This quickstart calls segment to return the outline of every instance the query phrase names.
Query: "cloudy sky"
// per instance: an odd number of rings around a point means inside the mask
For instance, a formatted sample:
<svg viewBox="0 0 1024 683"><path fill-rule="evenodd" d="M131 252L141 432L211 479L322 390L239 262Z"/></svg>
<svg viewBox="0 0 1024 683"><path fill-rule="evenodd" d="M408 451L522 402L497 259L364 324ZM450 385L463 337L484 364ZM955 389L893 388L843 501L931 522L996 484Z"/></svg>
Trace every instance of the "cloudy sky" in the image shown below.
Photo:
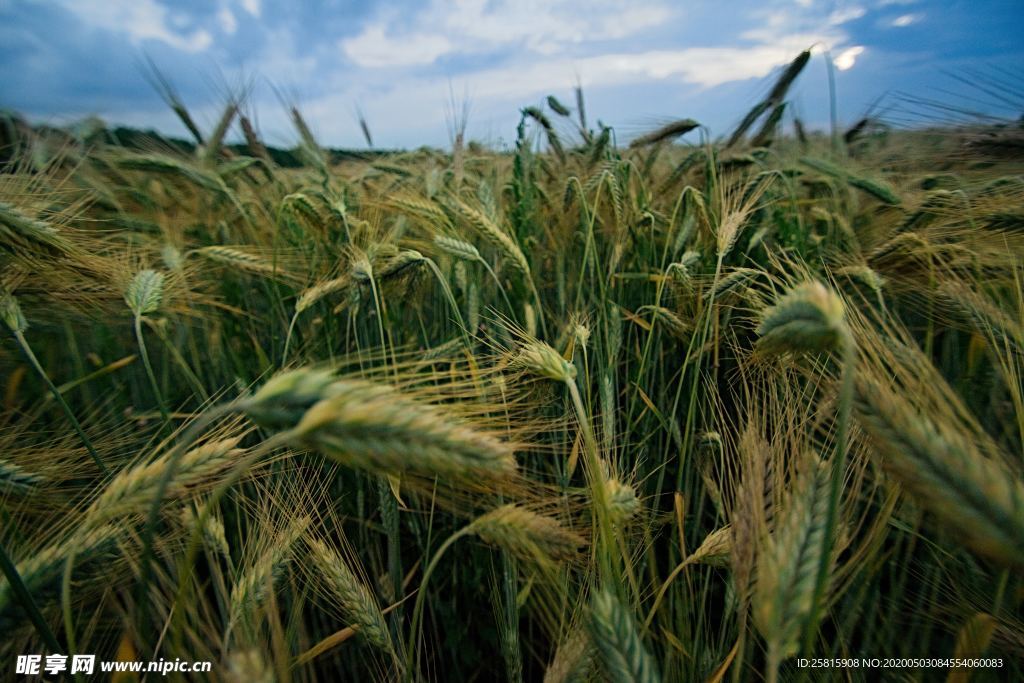
<svg viewBox="0 0 1024 683"><path fill-rule="evenodd" d="M828 122L827 48L835 64L840 117L846 122L859 118L879 98L894 122L922 110L900 103L902 94L964 104L975 110L1016 117L1024 110L1024 42L1020 39L1024 7L1022 0L443 0L318 0L0 0L0 107L17 110L40 122L67 123L91 113L113 122L185 134L145 76L148 58L170 79L201 125L212 126L227 93L250 83L252 109L260 129L272 144L289 145L295 141L280 100L298 103L322 143L339 146L363 146L356 111L363 111L378 146L446 145L451 98L469 104L468 136L499 145L513 138L518 109L554 94L569 104L577 78L584 87L589 118L613 125L622 140L672 118L693 117L718 134L727 131L770 86L772 73L812 44L819 50L793 92L795 112L812 127Z"/></svg>

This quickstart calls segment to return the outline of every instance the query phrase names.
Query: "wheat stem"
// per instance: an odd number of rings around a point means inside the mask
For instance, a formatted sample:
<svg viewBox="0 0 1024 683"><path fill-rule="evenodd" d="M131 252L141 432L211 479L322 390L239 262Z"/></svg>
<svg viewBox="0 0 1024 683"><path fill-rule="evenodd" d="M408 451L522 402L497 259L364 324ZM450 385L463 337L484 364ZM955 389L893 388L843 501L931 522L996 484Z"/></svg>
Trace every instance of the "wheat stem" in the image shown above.
<svg viewBox="0 0 1024 683"><path fill-rule="evenodd" d="M198 438L205 429L216 420L237 410L239 406L239 402L230 402L206 411L187 428L167 457L167 464L157 485L148 512L142 535L142 550L139 562L139 581L136 592L137 613L136 618L137 630L141 638L146 622L148 599L146 592L152 573L153 545L160 514L160 510L170 483L176 475L180 461L189 445ZM213 502L204 509L193 533L193 537L198 537Z"/></svg>
<svg viewBox="0 0 1024 683"><path fill-rule="evenodd" d="M11 560L1 538L0 540L0 568L5 576L15 597L26 612L44 642L51 652L61 652L62 650L54 635L24 583L16 567Z"/></svg>
<svg viewBox="0 0 1024 683"><path fill-rule="evenodd" d="M163 426L170 425L170 416L168 412L154 372L150 361L141 326L141 316L137 314L134 318L134 331L139 348L141 356L151 388L154 393L163 422Z"/></svg>
<svg viewBox="0 0 1024 683"><path fill-rule="evenodd" d="M285 431L274 435L239 458L217 487L212 492L196 518L190 535L185 546L185 551L177 566L178 585L172 604L186 604L186 588L190 585L188 580L192 576L191 569L194 565L198 554L203 545L202 537L207 524L214 510L222 499L249 469L249 467L270 452L287 444L294 436L291 432ZM186 617L185 610L176 610L172 616L172 623L167 629L174 633L176 625L180 629L180 621ZM222 409L235 406L227 403ZM154 503L159 506L159 500L155 499Z"/></svg>
<svg viewBox="0 0 1024 683"><path fill-rule="evenodd" d="M823 607L839 516L842 490L845 477L847 448L847 435L853 400L855 376L856 348L851 334L843 326L839 341L842 366L842 376L836 418L836 431L834 451L831 464L829 497L822 551L816 576L814 594L810 615L807 622L803 646L805 652L811 653L813 646L813 642Z"/></svg>
<svg viewBox="0 0 1024 683"><path fill-rule="evenodd" d="M104 475L109 474L109 470L102 461L97 451L85 433L82 426L63 397L60 391L53 383L43 368L20 330L13 330L13 334L21 350L37 374L44 382L57 402L62 408L79 438L87 450L90 456Z"/></svg>
<svg viewBox="0 0 1024 683"><path fill-rule="evenodd" d="M448 537L433 555L424 572L423 577L420 582L414 606L410 634L410 642L406 668L408 681L412 681L412 672L416 667L418 659L419 633L426 593L426 586L438 563L446 551L459 539L473 532L474 521Z"/></svg>
<svg viewBox="0 0 1024 683"><path fill-rule="evenodd" d="M609 577L612 568L610 562L614 545L614 533L610 513L607 490L605 484L607 466L600 458L595 437L574 378L569 378L566 383L583 436L587 478L593 503L593 511L598 523L599 533L599 540L597 552L605 575Z"/></svg>

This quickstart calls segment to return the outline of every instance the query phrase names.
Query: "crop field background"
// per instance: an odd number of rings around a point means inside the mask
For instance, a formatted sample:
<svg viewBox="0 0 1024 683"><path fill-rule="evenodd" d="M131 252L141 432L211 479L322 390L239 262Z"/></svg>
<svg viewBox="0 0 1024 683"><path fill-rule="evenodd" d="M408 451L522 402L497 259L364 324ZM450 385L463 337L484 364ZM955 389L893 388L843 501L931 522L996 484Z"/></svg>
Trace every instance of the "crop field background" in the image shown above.
<svg viewBox="0 0 1024 683"><path fill-rule="evenodd" d="M287 169L273 159L237 99L229 101L215 130L201 132L170 89L165 94L196 137L193 151L156 138L129 146L106 130L69 132L3 120L0 180L0 541L0 663L30 652L92 652L109 660L210 660L213 679L228 681L534 681L1021 680L1024 676L1024 134L1017 123L893 131L868 120L836 134L780 132L789 89L810 57L806 52L780 73L767 95L731 135L712 139L695 121L679 120L627 143L588 117L584 98L524 108L513 149L500 153L454 138L454 146L336 160L321 148L294 107L301 166ZM807 658L995 658L1002 668L903 667L885 671L813 670L796 664ZM238 124L247 144L227 148L224 136Z"/></svg>

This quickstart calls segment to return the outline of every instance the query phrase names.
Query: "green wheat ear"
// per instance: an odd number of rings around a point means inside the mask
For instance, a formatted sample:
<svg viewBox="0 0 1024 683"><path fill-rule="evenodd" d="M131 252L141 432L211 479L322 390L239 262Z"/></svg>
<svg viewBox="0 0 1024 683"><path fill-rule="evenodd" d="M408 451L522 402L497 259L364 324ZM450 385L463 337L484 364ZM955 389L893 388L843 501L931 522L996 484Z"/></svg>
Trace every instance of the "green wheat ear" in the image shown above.
<svg viewBox="0 0 1024 683"><path fill-rule="evenodd" d="M27 321L16 298L7 291L0 290L0 318L14 333L23 333L28 327Z"/></svg>
<svg viewBox="0 0 1024 683"><path fill-rule="evenodd" d="M773 306L765 311L762 321L757 331L760 336L756 348L762 353L773 355L789 352L815 353L837 348L846 334L844 307L839 297L819 282L813 281L796 286L788 292Z"/></svg>
<svg viewBox="0 0 1024 683"><path fill-rule="evenodd" d="M265 383L245 404L245 411L249 418L262 427L273 429L286 429L296 425L308 409L327 396L328 388L338 380L332 371L318 368L300 368L277 374Z"/></svg>
<svg viewBox="0 0 1024 683"><path fill-rule="evenodd" d="M138 272L127 288L125 294L125 300L134 315L139 316L157 311L162 299L164 283L164 275L152 269L147 269Z"/></svg>
<svg viewBox="0 0 1024 683"><path fill-rule="evenodd" d="M644 647L631 614L615 595L606 589L594 593L591 602L589 628L592 639L607 680L616 683L656 683L661 680L654 660Z"/></svg>
<svg viewBox="0 0 1024 683"><path fill-rule="evenodd" d="M612 521L618 524L626 523L639 512L641 504L633 487L614 478L604 481L607 494L609 508Z"/></svg>
<svg viewBox="0 0 1024 683"><path fill-rule="evenodd" d="M512 365L537 375L561 382L569 382L574 380L578 371L571 362L567 361L553 348L544 342L534 341L524 345L516 357L512 360Z"/></svg>
<svg viewBox="0 0 1024 683"><path fill-rule="evenodd" d="M438 235L434 237L434 244L442 251L459 259L470 261L480 261L482 258L477 248L473 245L467 242L454 238L442 235Z"/></svg>

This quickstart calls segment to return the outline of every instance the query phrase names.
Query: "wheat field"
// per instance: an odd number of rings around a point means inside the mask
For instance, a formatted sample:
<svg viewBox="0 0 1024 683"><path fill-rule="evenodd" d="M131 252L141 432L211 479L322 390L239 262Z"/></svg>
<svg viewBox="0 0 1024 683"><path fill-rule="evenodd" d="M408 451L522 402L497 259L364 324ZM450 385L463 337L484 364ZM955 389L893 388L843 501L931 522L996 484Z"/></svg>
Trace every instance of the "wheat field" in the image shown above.
<svg viewBox="0 0 1024 683"><path fill-rule="evenodd" d="M808 60L805 52L729 136L712 139L696 120L677 120L626 143L586 118L584 99L523 108L514 148L504 153L469 143L339 160L321 148L294 107L300 169L276 164L238 100L229 101L215 130L201 132L181 101L172 104L196 137L194 149L26 127L7 117L0 187L0 511L3 515L0 662L27 652L93 652L110 660L210 660L220 681L612 681L1021 680L1024 672L1024 159L1012 126L893 130L863 123L842 134L781 133L787 91ZM911 660L888 669L812 669L800 660L857 658ZM973 657L1002 663L978 668L921 663ZM237 124L247 142L228 148L225 135Z"/></svg>

